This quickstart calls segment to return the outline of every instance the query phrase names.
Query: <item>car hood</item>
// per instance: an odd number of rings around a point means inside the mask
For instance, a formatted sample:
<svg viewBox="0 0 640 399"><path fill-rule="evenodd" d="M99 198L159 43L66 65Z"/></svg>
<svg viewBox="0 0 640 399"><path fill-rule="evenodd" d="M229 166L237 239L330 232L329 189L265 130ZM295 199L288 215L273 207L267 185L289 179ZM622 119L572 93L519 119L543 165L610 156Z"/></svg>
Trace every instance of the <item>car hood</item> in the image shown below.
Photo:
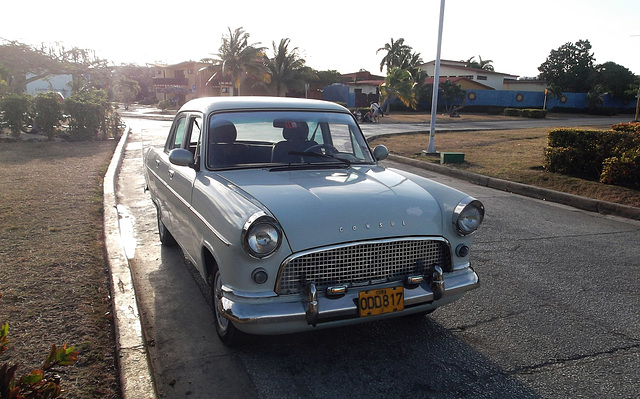
<svg viewBox="0 0 640 399"><path fill-rule="evenodd" d="M326 245L363 240L403 236L428 235L442 236L442 214L441 207L429 192L406 177L382 167L370 166L366 167L352 167L345 170L325 169L270 171L266 169L219 171L219 175L262 204L281 224L293 252Z"/></svg>

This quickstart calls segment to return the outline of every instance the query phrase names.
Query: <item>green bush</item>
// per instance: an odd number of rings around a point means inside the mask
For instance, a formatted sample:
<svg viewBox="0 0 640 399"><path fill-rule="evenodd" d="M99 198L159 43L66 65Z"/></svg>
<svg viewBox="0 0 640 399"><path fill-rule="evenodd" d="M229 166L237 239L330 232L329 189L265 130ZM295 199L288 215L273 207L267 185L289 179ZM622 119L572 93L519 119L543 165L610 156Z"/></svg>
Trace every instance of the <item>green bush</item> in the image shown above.
<svg viewBox="0 0 640 399"><path fill-rule="evenodd" d="M9 128L13 137L18 139L26 122L31 103L31 97L26 95L10 94L0 101L0 108L2 111L2 118Z"/></svg>
<svg viewBox="0 0 640 399"><path fill-rule="evenodd" d="M633 186L638 186L640 183L640 149L636 149L626 153L619 157L615 157L607 158L603 163L603 170L600 179L601 183L618 185Z"/></svg>
<svg viewBox="0 0 640 399"><path fill-rule="evenodd" d="M64 105L64 111L69 117L69 132L72 140L90 140L99 139L104 140L110 137L117 137L119 132L114 130L113 127L119 125L111 120L116 115L112 104L108 101L106 92L102 90L90 90L83 91L65 100Z"/></svg>
<svg viewBox="0 0 640 399"><path fill-rule="evenodd" d="M60 122L63 118L61 97L57 93L51 92L43 93L37 95L34 101L35 111L36 115L35 120L50 141L53 137L56 129L60 124Z"/></svg>
<svg viewBox="0 0 640 399"><path fill-rule="evenodd" d="M638 168L640 164L640 136L635 132L610 130L606 131L559 128L551 130L547 137L547 146L545 150L545 169L549 171L599 180L604 183L611 184L637 185L640 180L638 176Z"/></svg>
<svg viewBox="0 0 640 399"><path fill-rule="evenodd" d="M505 108L504 111L504 116L521 116L521 111L520 109L510 108Z"/></svg>
<svg viewBox="0 0 640 399"><path fill-rule="evenodd" d="M633 132L640 133L640 122L630 122L628 123L621 123L615 124L612 126L612 130L624 132Z"/></svg>
<svg viewBox="0 0 640 399"><path fill-rule="evenodd" d="M539 109L525 109L509 108L505 108L503 112L504 116L517 116L531 118L545 118L547 114L547 110Z"/></svg>

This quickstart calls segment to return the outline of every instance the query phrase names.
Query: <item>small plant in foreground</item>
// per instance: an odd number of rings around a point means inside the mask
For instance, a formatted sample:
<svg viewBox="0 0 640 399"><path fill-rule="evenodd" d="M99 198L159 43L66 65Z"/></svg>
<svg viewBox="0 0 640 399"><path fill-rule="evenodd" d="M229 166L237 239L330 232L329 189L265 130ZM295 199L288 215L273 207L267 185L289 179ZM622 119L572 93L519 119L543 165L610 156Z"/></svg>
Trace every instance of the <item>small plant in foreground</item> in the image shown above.
<svg viewBox="0 0 640 399"><path fill-rule="evenodd" d="M60 386L61 378L57 373L59 372L58 367L72 365L77 359L78 352L73 352L74 347L67 348L65 344L62 348L58 348L54 343L49 353L45 360L41 369L34 369L29 374L16 378L15 374L19 365L10 365L6 363L0 364L0 399L31 399L60 398L63 391ZM0 354L8 349L7 345L9 342L8 338L9 324L5 322L0 328Z"/></svg>

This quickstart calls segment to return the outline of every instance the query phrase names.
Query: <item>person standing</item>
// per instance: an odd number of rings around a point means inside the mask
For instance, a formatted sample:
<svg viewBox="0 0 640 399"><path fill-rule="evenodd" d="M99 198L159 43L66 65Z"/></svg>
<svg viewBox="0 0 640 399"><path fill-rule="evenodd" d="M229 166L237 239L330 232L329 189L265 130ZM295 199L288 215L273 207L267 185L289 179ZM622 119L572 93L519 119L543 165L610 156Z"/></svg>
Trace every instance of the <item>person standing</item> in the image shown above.
<svg viewBox="0 0 640 399"><path fill-rule="evenodd" d="M373 117L373 122L375 123L379 123L380 111L380 106L375 102L371 102L371 106L370 106Z"/></svg>

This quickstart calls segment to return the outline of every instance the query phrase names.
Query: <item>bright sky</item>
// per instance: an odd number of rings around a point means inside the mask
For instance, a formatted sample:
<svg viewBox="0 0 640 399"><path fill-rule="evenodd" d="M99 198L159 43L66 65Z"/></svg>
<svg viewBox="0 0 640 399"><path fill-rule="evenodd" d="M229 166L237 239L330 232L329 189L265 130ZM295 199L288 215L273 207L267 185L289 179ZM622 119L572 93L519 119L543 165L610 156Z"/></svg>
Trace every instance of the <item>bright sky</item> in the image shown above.
<svg viewBox="0 0 640 399"><path fill-rule="evenodd" d="M283 38L291 39L291 47L297 47L308 66L318 70L335 69L344 74L364 69L380 74L379 64L385 53L375 51L391 41L401 38L428 62L436 58L440 0L425 0L416 2L327 0L310 2L295 0L246 1L204 0L177 1L119 0L92 2L73 0L32 0L27 2L11 1L2 5L3 17L0 26L0 38L31 44L61 42L68 46L96 50L97 56L116 63L173 63L210 57L218 52L223 34L240 27L250 34L250 43L259 43L271 52L273 40L277 43ZM544 62L551 51L566 43L586 39L590 41L597 63L613 61L640 75L640 0L537 0L533 2L506 0L447 0L445 8L441 59L466 60L473 56L492 61L496 71L521 76L538 76L537 67Z"/></svg>

